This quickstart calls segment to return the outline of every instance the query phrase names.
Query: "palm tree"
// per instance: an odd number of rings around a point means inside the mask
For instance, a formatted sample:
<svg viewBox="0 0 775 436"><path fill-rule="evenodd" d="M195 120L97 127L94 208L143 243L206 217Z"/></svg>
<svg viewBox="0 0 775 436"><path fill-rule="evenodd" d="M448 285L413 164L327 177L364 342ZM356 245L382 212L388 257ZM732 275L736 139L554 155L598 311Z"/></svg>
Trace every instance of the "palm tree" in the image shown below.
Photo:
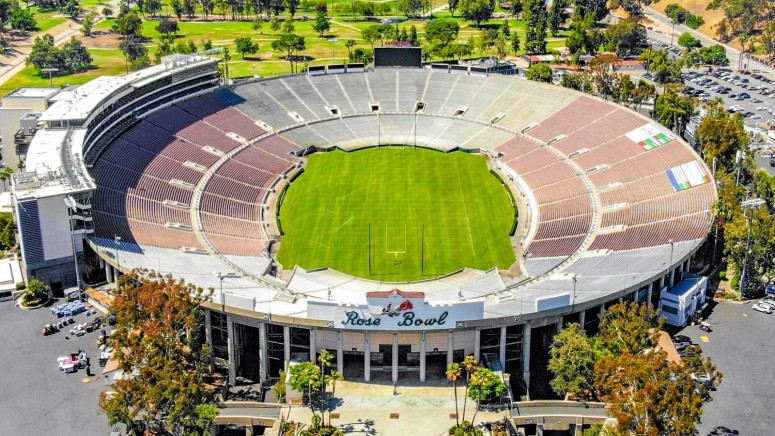
<svg viewBox="0 0 775 436"><path fill-rule="evenodd" d="M449 364L446 373L446 377L452 382L454 389L456 412L456 426L459 427L460 426L459 417L458 398L457 393L457 388L456 381L461 377L462 373L461 369L460 364L454 362Z"/></svg>
<svg viewBox="0 0 775 436"><path fill-rule="evenodd" d="M321 374L320 373L321 385L321 425L325 428L325 422L324 420L325 416L323 406L323 402L325 398L325 395L327 380L325 372L326 367L331 367L331 361L334 356L324 348L319 355L318 360L320 364L320 368Z"/></svg>
<svg viewBox="0 0 775 436"><path fill-rule="evenodd" d="M344 380L343 375L336 370L332 370L329 376L326 376L331 383L332 387L332 393L331 397L333 398L335 395L336 382ZM332 408L330 405L330 399L329 402L328 408L329 414L329 427L331 424L331 416Z"/></svg>
<svg viewBox="0 0 775 436"><path fill-rule="evenodd" d="M464 422L465 420L466 406L468 394L468 388L471 375L478 366L478 362L473 355L469 355L465 357L462 363L466 370L466 387L464 399L463 415L462 417Z"/></svg>

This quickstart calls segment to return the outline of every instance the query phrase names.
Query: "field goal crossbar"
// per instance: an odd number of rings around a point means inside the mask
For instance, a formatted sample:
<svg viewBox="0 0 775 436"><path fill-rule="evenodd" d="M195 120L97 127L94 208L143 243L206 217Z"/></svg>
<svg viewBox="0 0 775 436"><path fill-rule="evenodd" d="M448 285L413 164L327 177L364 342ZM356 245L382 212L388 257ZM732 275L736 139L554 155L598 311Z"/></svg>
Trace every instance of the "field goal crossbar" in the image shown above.
<svg viewBox="0 0 775 436"><path fill-rule="evenodd" d="M394 265L399 265L404 261L401 259L399 259L399 254L406 254L407 246L407 224L404 224L404 237L403 250L391 250L388 248L399 248L397 247L388 247L389 236L388 235L389 224L387 222L385 225L385 250L386 254L393 254L394 258Z"/></svg>

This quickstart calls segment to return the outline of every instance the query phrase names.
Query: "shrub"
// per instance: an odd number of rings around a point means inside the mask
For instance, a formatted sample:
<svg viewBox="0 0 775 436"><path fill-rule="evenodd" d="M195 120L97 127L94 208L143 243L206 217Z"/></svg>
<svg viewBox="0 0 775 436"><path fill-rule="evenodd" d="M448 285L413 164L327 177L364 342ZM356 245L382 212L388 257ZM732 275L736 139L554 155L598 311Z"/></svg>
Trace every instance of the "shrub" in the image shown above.
<svg viewBox="0 0 775 436"><path fill-rule="evenodd" d="M726 271L723 271L719 272L719 278L722 280L726 280L727 274L727 272Z"/></svg>
<svg viewBox="0 0 775 436"><path fill-rule="evenodd" d="M689 14L686 21L686 25L691 28L693 29L697 29L701 26L705 24L705 20L700 16Z"/></svg>
<svg viewBox="0 0 775 436"><path fill-rule="evenodd" d="M16 283L16 289L18 290L22 290L26 289L27 285L26 282L23 281L21 282Z"/></svg>

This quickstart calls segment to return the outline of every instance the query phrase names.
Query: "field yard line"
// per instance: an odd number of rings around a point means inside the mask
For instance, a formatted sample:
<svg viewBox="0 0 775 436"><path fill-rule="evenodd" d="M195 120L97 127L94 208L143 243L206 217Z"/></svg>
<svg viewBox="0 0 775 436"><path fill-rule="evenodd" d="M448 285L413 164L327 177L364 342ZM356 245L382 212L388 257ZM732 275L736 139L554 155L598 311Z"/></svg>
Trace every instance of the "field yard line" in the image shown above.
<svg viewBox="0 0 775 436"><path fill-rule="evenodd" d="M348 223L355 217L353 216L351 216L351 217L338 227L335 230L335 232L339 230Z"/></svg>
<svg viewBox="0 0 775 436"><path fill-rule="evenodd" d="M461 190L461 193L464 209L467 225L469 230L468 233L469 238L473 255L474 255L475 262L479 263L478 262L477 257L475 252L474 243L472 236L472 229L470 223L470 221L467 210L467 205L465 199L465 195L463 191L462 182L459 170L459 166L457 161L455 161L455 165L458 178L458 182Z"/></svg>

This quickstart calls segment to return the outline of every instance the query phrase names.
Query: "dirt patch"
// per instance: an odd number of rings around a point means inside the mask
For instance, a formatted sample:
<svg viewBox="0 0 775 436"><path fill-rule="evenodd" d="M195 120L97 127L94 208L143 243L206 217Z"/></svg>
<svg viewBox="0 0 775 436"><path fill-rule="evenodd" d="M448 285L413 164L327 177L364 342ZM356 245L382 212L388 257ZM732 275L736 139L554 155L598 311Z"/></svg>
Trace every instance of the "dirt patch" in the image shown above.
<svg viewBox="0 0 775 436"><path fill-rule="evenodd" d="M665 16L664 9L670 4L674 3L683 7L695 15L700 16L705 20L705 24L696 30L701 33L715 40L716 26L724 17L724 13L721 9L713 10L706 10L710 0L664 0L657 3L651 3L650 8Z"/></svg>
<svg viewBox="0 0 775 436"><path fill-rule="evenodd" d="M76 37L88 48L103 49L115 49L119 47L120 41L120 36L116 34L104 32L95 32L89 38L80 34Z"/></svg>

